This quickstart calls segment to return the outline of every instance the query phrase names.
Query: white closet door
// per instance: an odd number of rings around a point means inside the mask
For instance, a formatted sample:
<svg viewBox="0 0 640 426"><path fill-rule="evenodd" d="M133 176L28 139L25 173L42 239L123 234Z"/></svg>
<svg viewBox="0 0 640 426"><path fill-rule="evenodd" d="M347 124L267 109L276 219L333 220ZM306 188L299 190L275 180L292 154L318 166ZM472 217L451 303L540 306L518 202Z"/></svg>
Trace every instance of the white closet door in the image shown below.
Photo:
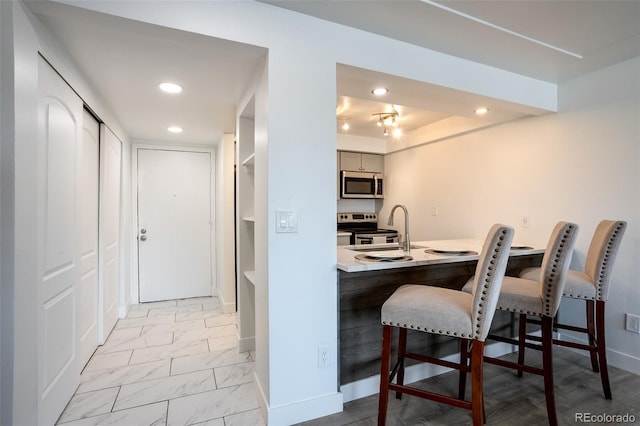
<svg viewBox="0 0 640 426"><path fill-rule="evenodd" d="M100 150L100 246L100 316L102 323L100 329L100 344L104 342L113 328L118 318L119 300L120 226L120 196L121 174L121 141L102 123L101 127Z"/></svg>
<svg viewBox="0 0 640 426"><path fill-rule="evenodd" d="M82 102L71 89L41 57L39 67L39 92L38 121L40 156L34 159L34 167L38 168L39 189L38 224L37 233L41 249L38 255L38 365L38 424L54 424L79 384L80 363L77 354L77 290L79 271L77 211L77 154L80 144L83 107ZM30 338L30 336L16 336L20 338Z"/></svg>
<svg viewBox="0 0 640 426"><path fill-rule="evenodd" d="M78 290L78 299L79 353L81 366L86 364L98 345L98 311L98 290L98 213L99 191L99 123L88 111L84 110L82 129L82 142L80 152L80 168L79 191L80 215L79 221L80 229L80 278Z"/></svg>

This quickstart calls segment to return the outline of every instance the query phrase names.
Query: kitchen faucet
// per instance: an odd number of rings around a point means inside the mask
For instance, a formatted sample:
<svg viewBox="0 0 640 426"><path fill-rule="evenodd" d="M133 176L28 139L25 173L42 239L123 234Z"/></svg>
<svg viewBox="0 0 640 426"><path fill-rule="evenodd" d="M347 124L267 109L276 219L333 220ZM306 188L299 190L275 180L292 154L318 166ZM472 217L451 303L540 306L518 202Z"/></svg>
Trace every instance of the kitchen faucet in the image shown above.
<svg viewBox="0 0 640 426"><path fill-rule="evenodd" d="M409 233L409 222L408 211L405 206L401 204L396 204L392 209L388 221L388 225L391 226L393 225L394 211L399 207L403 209L405 218L404 222L405 230L404 235L403 248L404 252L409 253L411 248Z"/></svg>

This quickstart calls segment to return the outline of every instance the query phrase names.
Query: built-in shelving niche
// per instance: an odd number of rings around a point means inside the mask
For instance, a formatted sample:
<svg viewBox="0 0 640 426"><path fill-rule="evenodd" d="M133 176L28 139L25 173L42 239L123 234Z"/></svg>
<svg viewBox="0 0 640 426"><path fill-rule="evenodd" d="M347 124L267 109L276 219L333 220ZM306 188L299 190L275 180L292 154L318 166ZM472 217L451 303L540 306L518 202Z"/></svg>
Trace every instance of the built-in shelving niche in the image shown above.
<svg viewBox="0 0 640 426"><path fill-rule="evenodd" d="M237 223L237 274L238 338L238 348L240 352L255 350L255 287L257 283L255 269L255 248L254 241L255 237L254 186L255 146L254 140L255 126L253 115L253 99L241 115L239 121L236 158L240 160L240 165L237 169L237 183L236 188L237 212L239 219Z"/></svg>

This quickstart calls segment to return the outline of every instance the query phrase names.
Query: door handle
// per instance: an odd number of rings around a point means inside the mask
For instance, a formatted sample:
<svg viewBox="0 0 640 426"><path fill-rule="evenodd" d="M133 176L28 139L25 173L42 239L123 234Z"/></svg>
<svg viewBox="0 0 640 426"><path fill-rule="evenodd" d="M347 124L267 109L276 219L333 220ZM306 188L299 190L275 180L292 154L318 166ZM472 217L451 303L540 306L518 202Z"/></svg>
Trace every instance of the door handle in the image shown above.
<svg viewBox="0 0 640 426"><path fill-rule="evenodd" d="M146 235L142 235L138 238L142 241L146 241L147 240L147 236Z"/></svg>
<svg viewBox="0 0 640 426"><path fill-rule="evenodd" d="M146 234L147 230L144 228L143 227L140 231L141 234Z"/></svg>

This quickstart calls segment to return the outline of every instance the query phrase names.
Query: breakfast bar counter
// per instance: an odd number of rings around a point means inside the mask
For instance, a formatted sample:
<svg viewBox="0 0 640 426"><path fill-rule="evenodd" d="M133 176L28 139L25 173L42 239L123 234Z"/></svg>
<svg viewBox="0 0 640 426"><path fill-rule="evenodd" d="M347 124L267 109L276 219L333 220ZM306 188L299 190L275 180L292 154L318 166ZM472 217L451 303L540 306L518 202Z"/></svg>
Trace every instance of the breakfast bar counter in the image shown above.
<svg viewBox="0 0 640 426"><path fill-rule="evenodd" d="M338 256L337 267L340 271L349 272L377 271L386 269L407 268L418 266L441 264L449 264L477 260L483 244L483 240L465 239L456 239L452 240L420 241L411 243L411 253L404 253L398 244L388 244L366 245L342 246L338 247ZM522 244L513 244L510 258L543 254L544 249ZM410 256L412 260L392 260L406 254ZM371 255L371 259L365 258Z"/></svg>
<svg viewBox="0 0 640 426"><path fill-rule="evenodd" d="M380 310L382 305L398 287L404 284L430 285L460 290L469 279L473 276L483 241L468 239L425 241L413 242L410 253L405 253L395 244L344 246L338 248L339 335L340 386L351 383L379 374L382 331L380 320ZM410 331L418 335L409 338L410 350L429 353L435 356L442 357L459 352L458 342L454 338ZM541 265L544 248L513 243L506 274L515 276L523 268ZM515 330L512 315L506 312L497 311L493 321L492 334L513 336Z"/></svg>

